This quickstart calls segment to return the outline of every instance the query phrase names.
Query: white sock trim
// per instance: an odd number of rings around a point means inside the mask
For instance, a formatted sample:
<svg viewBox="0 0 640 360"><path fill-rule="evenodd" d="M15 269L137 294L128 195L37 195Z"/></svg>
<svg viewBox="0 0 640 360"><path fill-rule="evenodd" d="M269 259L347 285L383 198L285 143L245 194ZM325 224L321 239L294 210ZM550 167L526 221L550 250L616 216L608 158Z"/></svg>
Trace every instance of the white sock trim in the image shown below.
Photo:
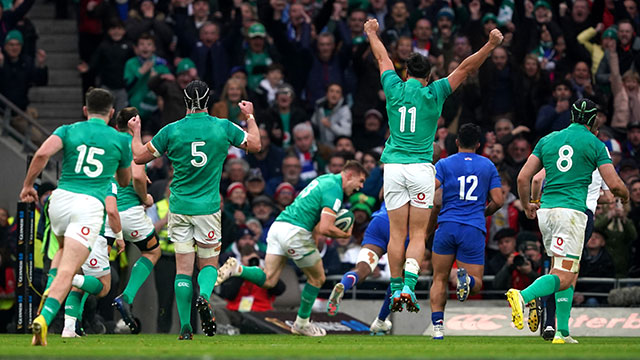
<svg viewBox="0 0 640 360"><path fill-rule="evenodd" d="M303 327L308 325L309 323L309 318L304 319L298 316L297 316L295 321L299 327Z"/></svg>

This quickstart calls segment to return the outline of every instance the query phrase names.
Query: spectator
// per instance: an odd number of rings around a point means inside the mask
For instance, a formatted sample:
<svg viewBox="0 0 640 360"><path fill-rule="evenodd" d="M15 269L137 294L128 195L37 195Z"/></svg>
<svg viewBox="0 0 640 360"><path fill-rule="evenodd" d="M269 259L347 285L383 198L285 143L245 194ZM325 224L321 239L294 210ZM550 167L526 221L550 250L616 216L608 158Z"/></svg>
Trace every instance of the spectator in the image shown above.
<svg viewBox="0 0 640 360"><path fill-rule="evenodd" d="M245 126L244 115L241 114L239 106L240 101L248 98L247 93L245 88L239 80L231 78L226 83L220 96L220 100L214 104L210 115L220 118L227 119L240 126Z"/></svg>
<svg viewBox="0 0 640 360"><path fill-rule="evenodd" d="M396 41L401 37L411 37L411 30L408 21L410 15L407 7L407 3L403 0L399 0L392 4L389 20L382 33L382 38L385 43L392 43Z"/></svg>
<svg viewBox="0 0 640 360"><path fill-rule="evenodd" d="M629 183L632 179L640 177L640 172L638 164L635 159L623 159L620 164L619 169L619 176L625 183Z"/></svg>
<svg viewBox="0 0 640 360"><path fill-rule="evenodd" d="M572 87L572 91L576 98L588 98L594 100L595 102L599 102L594 88L592 82L592 78L590 73L589 68L586 62L580 61L575 64L572 72L568 77L571 83Z"/></svg>
<svg viewBox="0 0 640 360"><path fill-rule="evenodd" d="M417 19L413 32L413 52L416 52L428 58L431 64L436 64L440 55L439 51L431 39L432 35L432 29L431 22L425 18Z"/></svg>
<svg viewBox="0 0 640 360"><path fill-rule="evenodd" d="M616 201L610 204L604 206L604 212L596 216L594 224L594 229L606 238L606 248L608 252L615 260L615 276L619 278L627 277L631 262L631 246L636 239L637 233L635 226L627 217L627 211L618 198Z"/></svg>
<svg viewBox="0 0 640 360"><path fill-rule="evenodd" d="M250 202L258 196L263 195L266 185L261 173L259 169L251 169L245 179L245 187L247 190L248 201Z"/></svg>
<svg viewBox="0 0 640 360"><path fill-rule="evenodd" d="M640 122L640 92L639 87L640 81L640 77L637 72L629 70L621 76L618 65L618 54L614 51L613 44L609 44L607 54L609 62L611 65L611 76L610 74L611 89L613 94L614 110L611 126L616 129L624 129L630 122Z"/></svg>
<svg viewBox="0 0 640 360"><path fill-rule="evenodd" d="M348 153L353 155L354 157L356 153L356 151L353 141L351 137L343 136L338 136L334 141L335 151L338 152Z"/></svg>
<svg viewBox="0 0 640 360"><path fill-rule="evenodd" d="M227 259L231 257L238 259L242 259L242 252L248 252L246 248L250 248L254 250L260 265L264 266L263 260L266 254L266 244L256 242L254 237L255 235L253 231L247 227L240 227L237 236L237 240L226 249L224 251L220 256L220 262L226 262Z"/></svg>
<svg viewBox="0 0 640 360"><path fill-rule="evenodd" d="M5 36L3 50L0 54L0 92L23 111L27 110L29 104L28 93L29 88L34 85L39 86L43 86L47 85L48 79L48 69L45 64L46 60L46 54L44 50L38 50L35 60L23 53L23 35L17 30L11 30Z"/></svg>
<svg viewBox="0 0 640 360"><path fill-rule="evenodd" d="M371 196L377 199L382 199L382 195L381 191L383 187L383 170L380 165L379 167L380 153L371 151L363 153L362 162L369 173L369 175L365 181L361 192L369 196Z"/></svg>
<svg viewBox="0 0 640 360"><path fill-rule="evenodd" d="M527 241L521 245L519 253L512 253L507 259L504 266L498 272L495 277L493 285L495 289L500 290L512 288L519 289L523 289L530 285L536 279L541 275L542 261L542 256L539 243L534 241Z"/></svg>
<svg viewBox="0 0 640 360"><path fill-rule="evenodd" d="M22 34L17 30L12 30L6 34L3 50L0 54L0 93L22 110L27 112L32 117L38 118L35 109L28 108L29 103L28 92L30 87L34 85L39 86L47 85L48 79L48 69L45 64L47 55L44 50L38 50L35 61L22 51L23 39ZM14 116L11 120L11 125L23 134L27 129L28 123L26 119L21 116ZM31 128L31 140L38 145L45 140L45 135L35 128Z"/></svg>
<svg viewBox="0 0 640 360"><path fill-rule="evenodd" d="M189 57L200 37L199 33L203 26L213 19L211 15L209 0L194 0L191 7L192 15L188 15L189 11L188 6L181 6L180 2L174 5L174 9L173 17L175 21L175 33L178 39L178 56L183 57Z"/></svg>
<svg viewBox="0 0 640 360"><path fill-rule="evenodd" d="M191 81L198 79L197 70L194 63L188 58L184 58L178 64L176 68L176 76L169 74L156 75L150 78L148 83L149 89L162 99L162 118L160 128L185 116L184 95L184 90Z"/></svg>
<svg viewBox="0 0 640 360"><path fill-rule="evenodd" d="M230 62L228 53L220 37L220 30L218 24L211 22L207 22L199 28L199 37L200 41L192 49L190 58L194 61L198 70L201 80L205 81L214 92L214 99L219 98L228 77L230 68Z"/></svg>
<svg viewBox="0 0 640 360"><path fill-rule="evenodd" d="M479 77L483 103L483 122L494 116L510 113L514 111L514 81L516 78L516 72L510 61L507 51L504 47L498 47L493 52L490 61L485 62L482 66L479 72Z"/></svg>
<svg viewBox="0 0 640 360"><path fill-rule="evenodd" d="M16 279L14 270L11 262L11 258L7 249L0 247L0 333L5 333L9 332L8 325L12 323L15 315L15 299Z"/></svg>
<svg viewBox="0 0 640 360"><path fill-rule="evenodd" d="M365 231L369 224L374 207L376 203L376 197L368 196L362 193L355 193L348 198L351 205L350 209L354 215L354 223L352 231L352 237L351 241L357 244L361 244Z"/></svg>
<svg viewBox="0 0 640 360"><path fill-rule="evenodd" d="M355 144L355 148L360 151L380 150L384 144L385 140L385 130L383 127L383 117L381 112L375 109L369 109L364 116L364 127L363 131L353 132L353 140Z"/></svg>
<svg viewBox="0 0 640 360"><path fill-rule="evenodd" d="M516 80L515 87L516 93L520 95L515 98L516 107L515 112L518 123L529 128L534 128L536 120L536 113L548 100L548 96L551 89L547 74L541 69L538 61L534 55L530 54L525 57L523 67Z"/></svg>
<svg viewBox="0 0 640 360"><path fill-rule="evenodd" d="M251 168L258 168L267 183L273 178L281 176L281 167L284 156L284 151L280 148L273 144L272 144L267 130L261 126L260 131L261 142L262 146L260 151L256 153L250 153L246 159Z"/></svg>
<svg viewBox="0 0 640 360"><path fill-rule="evenodd" d="M265 195L261 195L252 200L251 206L251 210L256 219L259 220L262 225L263 232L263 238L261 239L264 243L266 240L266 236L270 227L275 220L277 214L275 210L274 205L272 201L269 197Z"/></svg>
<svg viewBox="0 0 640 360"><path fill-rule="evenodd" d="M485 269L485 274L490 275L496 275L503 267L511 265L514 255L516 247L516 239L517 231L508 227L500 230L495 234L493 238L498 244L499 253L493 254L488 260ZM511 260L511 264L506 264L508 260Z"/></svg>
<svg viewBox="0 0 640 360"><path fill-rule="evenodd" d="M528 140L523 137L517 137L509 144L507 152L508 152L508 156L506 159L507 164L511 169L512 173L518 174L531 152L531 145ZM512 189L518 188L512 184Z"/></svg>
<svg viewBox="0 0 640 360"><path fill-rule="evenodd" d="M299 124L308 120L304 111L292 103L295 97L294 89L288 84L282 84L277 88L276 95L276 102L274 106L268 109L265 113L260 116L261 120L265 126L271 138L271 142L280 147L286 147L291 144L292 134L292 129Z"/></svg>
<svg viewBox="0 0 640 360"><path fill-rule="evenodd" d="M233 243L237 240L238 232L239 227L236 224L234 217L228 215L225 211L221 211L221 220L222 238L222 242L221 249L226 249ZM225 209L225 202L223 194L220 195L221 202L220 209Z"/></svg>
<svg viewBox="0 0 640 360"><path fill-rule="evenodd" d="M165 59L171 60L173 55L171 48L175 48L174 35L172 30L164 20L165 15L156 11L154 0L141 0L138 4L138 9L130 11L126 24L126 31L128 36L131 41L136 42L141 35L147 33L152 35L155 39L156 51L159 56Z"/></svg>
<svg viewBox="0 0 640 360"><path fill-rule="evenodd" d="M277 88L283 83L284 69L279 63L273 63L266 69L266 73L255 90L255 93L258 99L255 103L259 110L263 111L275 105Z"/></svg>
<svg viewBox="0 0 640 360"><path fill-rule="evenodd" d="M281 183L286 182L292 185L297 193L300 191L308 184L308 181L303 180L300 175L301 175L302 166L299 157L293 153L289 153L283 158L282 165L282 175L272 178L268 181L266 191L267 195L272 196L274 195L276 189Z"/></svg>
<svg viewBox="0 0 640 360"><path fill-rule="evenodd" d="M115 99L114 106L116 113L128 105L128 99L124 77L124 72L126 61L135 56L133 44L125 38L125 28L123 22L118 19L112 19L107 28L107 37L100 44L94 53L89 64L82 62L78 67L78 71L82 74L87 74L92 77L96 76L100 78L100 85L111 92ZM184 116L184 105L181 93L181 101L182 113Z"/></svg>
<svg viewBox="0 0 640 360"><path fill-rule="evenodd" d="M368 17L377 19L379 26L380 31L384 31L386 27L386 22L388 11L387 5L387 1L383 0L371 0L367 9Z"/></svg>
<svg viewBox="0 0 640 360"><path fill-rule="evenodd" d="M248 174L250 167L248 163L244 159L238 158L232 158L227 160L224 166L224 172L223 179L221 182L221 190L227 191L226 190L230 184L236 182L243 183Z"/></svg>
<svg viewBox="0 0 640 360"><path fill-rule="evenodd" d="M106 7L107 2L103 0L79 0L77 7L77 22L78 48L80 60L85 63L89 63L91 61L93 54L102 41L103 35L103 26L102 19L100 15L102 9ZM82 75L82 92L84 96L90 87L94 85L94 78L89 72Z"/></svg>
<svg viewBox="0 0 640 360"><path fill-rule="evenodd" d="M617 34L618 40L617 52L618 56L619 73L622 74L631 69L635 59L640 55L640 39L635 35L632 23L627 19L618 21L618 30ZM606 55L601 61L596 76L596 82L601 85L608 85L610 80L610 75L611 71L609 62ZM638 68L636 64L636 72Z"/></svg>
<svg viewBox="0 0 640 360"><path fill-rule="evenodd" d="M312 127L307 123L300 123L293 128L293 133L294 143L291 147L291 150L299 157L302 168L300 176L302 180L309 181L321 174L325 165L324 161L319 154L318 147L315 142Z"/></svg>
<svg viewBox="0 0 640 360"><path fill-rule="evenodd" d="M14 2L14 8L4 8L3 3L0 3L0 43L6 43L5 38L10 31L15 29L19 21L24 18L24 17L35 3L35 0L22 0Z"/></svg>
<svg viewBox="0 0 640 360"><path fill-rule="evenodd" d="M277 187L275 191L274 198L276 202L275 206L277 207L280 212L284 210L287 206L291 204L295 198L296 192L293 186L287 182L283 182Z"/></svg>
<svg viewBox="0 0 640 360"><path fill-rule="evenodd" d="M542 106L539 110L535 126L537 136L542 136L551 132L566 128L570 123L570 104L572 101L572 88L570 83L565 79L554 84L552 94L553 98L552 102L546 105Z"/></svg>
<svg viewBox="0 0 640 360"><path fill-rule="evenodd" d="M226 198L224 212L226 212L228 216L234 219L237 226L244 225L247 218L251 215L251 211L249 207L249 203L247 200L247 191L244 185L240 182L233 182L228 186L226 193Z"/></svg>
<svg viewBox="0 0 640 360"><path fill-rule="evenodd" d="M617 31L615 28L611 27L605 30L604 28L604 24L600 23L595 27L597 28L589 27L579 34L577 39L579 43L585 47L591 56L591 72L594 78L596 74L601 61L605 55L605 49L609 50L609 54L615 53L615 51L617 40ZM601 33L601 43L599 44L590 41L599 33ZM619 73L619 67L615 67L617 68Z"/></svg>
<svg viewBox="0 0 640 360"><path fill-rule="evenodd" d="M315 110L311 118L311 122L318 131L318 141L325 144L331 144L337 136L351 136L351 127L352 125L351 112L343 96L342 86L333 82L327 89L326 96L316 101Z"/></svg>
<svg viewBox="0 0 640 360"><path fill-rule="evenodd" d="M264 78L268 66L270 66L273 62L273 57L269 51L267 45L265 27L259 23L254 23L249 29L247 33L248 39L248 45L244 55L244 63L248 76L248 87L252 90L256 90Z"/></svg>
<svg viewBox="0 0 640 360"><path fill-rule="evenodd" d="M401 79L407 79L406 66L407 61L412 52L412 39L407 36L402 36L395 42L391 56L396 72Z"/></svg>
<svg viewBox="0 0 640 360"><path fill-rule="evenodd" d="M636 160L640 159L640 122L632 122L627 125L627 130L626 139L623 145L623 154L624 158L632 158Z"/></svg>
<svg viewBox="0 0 640 360"><path fill-rule="evenodd" d="M583 251L582 258L580 262L580 268L579 277L610 277L615 273L615 269L613 259L607 251L605 247L605 240L604 235L594 230ZM596 292L607 293L611 290L612 286L605 284L583 284L579 281L576 287L576 292ZM602 300L599 301L597 297L586 297L584 304L588 306L598 306Z"/></svg>
<svg viewBox="0 0 640 360"><path fill-rule="evenodd" d="M504 201L503 206L491 216L487 217L487 256L490 258L501 250L500 249L496 236L501 230L509 228L517 232L519 231L519 224L518 220L520 214L523 210L519 200L511 191L512 179L506 172L500 173L502 189Z"/></svg>
<svg viewBox="0 0 640 360"><path fill-rule="evenodd" d="M318 99L324 95L326 90L331 83L344 84L344 70L346 69L351 56L351 38L343 38L341 47L337 50L335 37L329 33L320 33L316 40L316 47L307 79L305 90L307 107L312 108Z"/></svg>
<svg viewBox="0 0 640 360"><path fill-rule="evenodd" d="M127 89L130 105L137 108L143 122L143 126L147 129L160 129L152 123L152 116L158 109L157 96L148 88L148 80L155 75L170 74L166 60L155 55L155 38L149 34L142 34L138 39L135 51L137 56L130 59L126 62L124 70L124 81Z"/></svg>
<svg viewBox="0 0 640 360"><path fill-rule="evenodd" d="M333 153L330 157L325 172L328 173L335 174L339 174L342 170L347 160L345 156L349 156L350 154L337 153Z"/></svg>

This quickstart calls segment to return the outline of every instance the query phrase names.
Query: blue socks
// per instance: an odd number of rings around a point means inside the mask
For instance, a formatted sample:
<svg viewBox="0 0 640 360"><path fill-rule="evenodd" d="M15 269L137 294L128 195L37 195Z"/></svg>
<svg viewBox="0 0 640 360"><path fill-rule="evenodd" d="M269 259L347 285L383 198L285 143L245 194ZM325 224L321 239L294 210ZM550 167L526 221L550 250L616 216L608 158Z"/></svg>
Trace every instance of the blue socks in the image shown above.
<svg viewBox="0 0 640 360"><path fill-rule="evenodd" d="M390 287L388 287L386 292L384 301L379 313L378 318L378 319L382 320L386 320L390 313L390 309L389 309L391 298L390 300L391 295L391 291Z"/></svg>
<svg viewBox="0 0 640 360"><path fill-rule="evenodd" d="M469 289L470 293L472 292L476 282L474 277L470 275L469 276L470 281L470 285Z"/></svg>
<svg viewBox="0 0 640 360"><path fill-rule="evenodd" d="M438 311L440 312L432 312L431 316L433 325L443 325L443 321L444 315L442 311Z"/></svg>
<svg viewBox="0 0 640 360"><path fill-rule="evenodd" d="M359 279L357 273L353 271L348 271L350 272L345 273L343 277L342 278L341 283L344 285L345 291L351 289L354 285L358 283Z"/></svg>

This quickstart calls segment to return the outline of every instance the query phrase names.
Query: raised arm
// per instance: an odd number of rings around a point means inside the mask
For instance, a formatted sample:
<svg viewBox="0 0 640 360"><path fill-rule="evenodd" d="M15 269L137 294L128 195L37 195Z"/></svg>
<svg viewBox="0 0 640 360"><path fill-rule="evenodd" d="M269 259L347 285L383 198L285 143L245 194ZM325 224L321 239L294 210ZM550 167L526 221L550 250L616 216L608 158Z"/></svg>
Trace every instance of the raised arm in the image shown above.
<svg viewBox="0 0 640 360"><path fill-rule="evenodd" d="M537 156L532 154L529 157L519 174L517 180L518 193L526 215L530 219L534 219L536 216L536 212L539 207L539 203L531 203L531 181L534 175L540 171L543 168L540 160Z"/></svg>
<svg viewBox="0 0 640 360"><path fill-rule="evenodd" d="M480 50L468 57L447 77L452 91L456 90L458 86L464 82L470 73L474 72L479 69L479 68L490 55L492 51L502 43L503 39L503 36L499 29L495 29L491 31L489 40Z"/></svg>
<svg viewBox="0 0 640 360"><path fill-rule="evenodd" d="M253 112L254 111L252 102L242 100L239 104L238 104L242 113L246 116L247 126L247 138L245 143L239 147L249 152L259 152L261 149L261 141L259 131Z"/></svg>
<svg viewBox="0 0 640 360"><path fill-rule="evenodd" d="M31 162L26 176L23 185L20 195L20 201L27 202L34 202L38 200L37 192L34 188L34 184L35 180L45 167L50 157L54 155L63 148L62 139L56 135L50 135L36 152Z"/></svg>
<svg viewBox="0 0 640 360"><path fill-rule="evenodd" d="M394 70L394 66L392 62L384 45L380 39L377 33L379 26L377 19L370 19L365 23L364 28L365 32L368 36L370 45L374 56L379 66L380 74L381 74L388 70Z"/></svg>
<svg viewBox="0 0 640 360"><path fill-rule="evenodd" d="M132 148L133 159L136 164L142 165L147 163L155 158L155 150L150 142L146 144L142 145L141 134L141 121L139 115L129 120L128 124L129 128L133 131Z"/></svg>

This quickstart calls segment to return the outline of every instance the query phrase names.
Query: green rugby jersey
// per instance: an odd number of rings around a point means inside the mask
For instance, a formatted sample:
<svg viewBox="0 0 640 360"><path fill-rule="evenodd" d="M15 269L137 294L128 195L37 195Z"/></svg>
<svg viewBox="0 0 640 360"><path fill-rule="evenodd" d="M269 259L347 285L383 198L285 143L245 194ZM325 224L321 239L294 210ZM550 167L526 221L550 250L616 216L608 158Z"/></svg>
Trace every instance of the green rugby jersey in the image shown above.
<svg viewBox="0 0 640 360"><path fill-rule="evenodd" d="M276 218L276 221L286 222L303 228L311 232L316 225L320 220L322 209L326 207L331 209L337 213L341 208L343 197L342 182L342 178L340 174L326 174L318 177L306 186L295 199L293 203L286 207L284 211Z"/></svg>
<svg viewBox="0 0 640 360"><path fill-rule="evenodd" d="M532 154L540 159L546 172L546 181L541 200L541 208L568 208L583 212L587 210L586 200L589 186L592 180L592 174L599 166L612 162L604 144L583 125L575 123L565 129L551 133L539 140Z"/></svg>
<svg viewBox="0 0 640 360"><path fill-rule="evenodd" d="M59 183L58 188L77 193L89 195L99 199L104 205L105 191L118 168L129 168L132 160L131 144L114 129L108 126L102 119L90 118L89 120L61 126L54 131L53 135L60 137L63 143L63 158L62 173Z"/></svg>
<svg viewBox="0 0 640 360"><path fill-rule="evenodd" d="M175 214L186 215L208 215L217 212L220 208L220 197L219 190L222 167L228 153L229 145L240 146L246 139L247 134L238 126L226 119L222 119L210 116L204 112L188 114L185 118L165 126L152 138L151 143L157 152L156 157L166 152L173 165L174 175L170 188L170 211Z"/></svg>
<svg viewBox="0 0 640 360"><path fill-rule="evenodd" d="M452 92L449 82L447 78L438 80L425 87L416 79L409 79L404 83L394 70L386 70L381 77L382 85L386 99L386 105L390 135L386 143L381 159L383 163L409 164L414 163L431 163L433 154L433 143L438 121L445 100Z"/></svg>

